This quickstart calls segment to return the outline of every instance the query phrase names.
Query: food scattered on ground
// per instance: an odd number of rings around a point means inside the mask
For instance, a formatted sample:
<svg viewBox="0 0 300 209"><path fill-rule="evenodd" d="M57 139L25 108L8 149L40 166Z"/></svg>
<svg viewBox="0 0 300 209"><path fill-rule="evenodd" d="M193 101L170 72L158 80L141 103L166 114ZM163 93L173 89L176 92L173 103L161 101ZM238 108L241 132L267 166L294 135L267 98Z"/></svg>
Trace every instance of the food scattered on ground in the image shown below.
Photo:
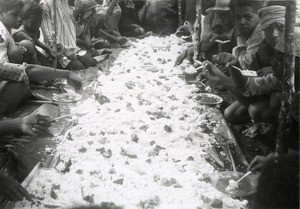
<svg viewBox="0 0 300 209"><path fill-rule="evenodd" d="M185 47L181 39L173 35L165 38L155 37L149 37L141 40L133 41L131 46L120 53L110 70L110 74L101 74L87 89L92 89L92 95L76 103L76 106L71 108L71 114L77 115L82 112L88 112L79 117L75 124L62 135L54 138L58 143L56 150L61 160L55 169L41 170L38 176L32 180L27 189L33 195L43 200L44 204L59 205L62 209L74 206L95 204L99 205L104 202L113 203L126 209L155 209L180 208L189 209L206 208L206 199L220 199L223 207L229 209L246 209L247 201L238 200L220 192L204 180L204 174L211 175L215 172L213 166L206 162L205 157L206 151L215 140L210 133L204 133L201 125L206 124L214 129L220 124L214 120L214 127L208 119L214 114L212 108L197 103L191 96L196 89L196 85L186 85L185 81L175 75L182 73L182 68L173 66L177 55ZM15 209L41 209L25 200L15 204ZM156 70L152 71L142 68L148 63L152 63Z"/></svg>

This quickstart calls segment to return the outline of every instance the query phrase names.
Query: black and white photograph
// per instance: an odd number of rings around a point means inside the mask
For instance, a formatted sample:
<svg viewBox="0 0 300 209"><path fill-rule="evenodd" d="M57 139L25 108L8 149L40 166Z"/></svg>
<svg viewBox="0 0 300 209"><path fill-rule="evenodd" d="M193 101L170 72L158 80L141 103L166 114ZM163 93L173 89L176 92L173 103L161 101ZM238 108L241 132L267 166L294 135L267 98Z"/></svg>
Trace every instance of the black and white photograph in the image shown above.
<svg viewBox="0 0 300 209"><path fill-rule="evenodd" d="M299 209L299 142L300 0L0 0L0 209L236 209Z"/></svg>

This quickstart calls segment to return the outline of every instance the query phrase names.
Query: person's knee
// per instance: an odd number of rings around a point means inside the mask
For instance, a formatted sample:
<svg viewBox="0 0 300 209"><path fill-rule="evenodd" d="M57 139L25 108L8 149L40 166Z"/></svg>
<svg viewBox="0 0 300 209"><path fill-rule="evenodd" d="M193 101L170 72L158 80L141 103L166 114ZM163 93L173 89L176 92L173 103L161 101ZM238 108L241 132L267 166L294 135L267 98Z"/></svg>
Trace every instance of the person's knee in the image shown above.
<svg viewBox="0 0 300 209"><path fill-rule="evenodd" d="M261 115L262 111L260 107L257 105L253 104L252 103L249 107L248 111L251 118L255 121L257 121L257 122L261 120Z"/></svg>
<svg viewBox="0 0 300 209"><path fill-rule="evenodd" d="M224 117L226 120L227 121L230 123L235 124L236 122L236 117L233 109L229 107L225 109L224 113Z"/></svg>
<svg viewBox="0 0 300 209"><path fill-rule="evenodd" d="M270 110L274 111L274 113L279 112L281 106L281 102L282 92L276 91L274 92L272 92L270 96Z"/></svg>
<svg viewBox="0 0 300 209"><path fill-rule="evenodd" d="M72 70L70 71L75 70L77 70L75 71L80 70L86 69L85 68L83 65L78 59L73 59L75 60L71 60L69 64L65 67L67 70Z"/></svg>
<svg viewBox="0 0 300 209"><path fill-rule="evenodd" d="M89 53L84 54L86 55L81 56L77 56L78 59L82 64L85 68L91 67L95 67L97 64L96 62Z"/></svg>
<svg viewBox="0 0 300 209"><path fill-rule="evenodd" d="M2 81L0 87L0 96L1 100L0 109L0 114L2 114L6 112L7 111L12 110L18 106L21 102L27 99L31 96L32 92L29 86L22 82L16 82Z"/></svg>
<svg viewBox="0 0 300 209"><path fill-rule="evenodd" d="M23 62L23 54L21 48L17 45L13 45L8 48L8 52L7 52L8 54L9 62L17 64L22 64Z"/></svg>

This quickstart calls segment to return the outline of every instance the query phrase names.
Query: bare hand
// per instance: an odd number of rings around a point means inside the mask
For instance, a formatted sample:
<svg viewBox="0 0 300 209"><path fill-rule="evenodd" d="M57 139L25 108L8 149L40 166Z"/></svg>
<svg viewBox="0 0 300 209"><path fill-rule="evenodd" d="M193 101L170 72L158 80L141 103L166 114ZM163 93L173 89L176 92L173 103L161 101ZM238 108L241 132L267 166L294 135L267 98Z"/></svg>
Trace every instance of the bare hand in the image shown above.
<svg viewBox="0 0 300 209"><path fill-rule="evenodd" d="M18 182L8 177L2 176L0 176L0 195L6 199L12 201L21 201L25 198L24 197L28 200L30 200L31 199L29 194L26 190L26 189L21 186Z"/></svg>
<svg viewBox="0 0 300 209"><path fill-rule="evenodd" d="M117 39L117 43L121 44L121 45L125 44L128 40L126 38L122 37L118 37Z"/></svg>
<svg viewBox="0 0 300 209"><path fill-rule="evenodd" d="M226 52L223 52L213 57L213 62L218 65L222 66L229 67L233 66L237 64L238 60L235 56L231 54Z"/></svg>
<svg viewBox="0 0 300 209"><path fill-rule="evenodd" d="M248 167L248 170L250 170L254 172L259 171L261 170L266 162L271 159L274 158L274 153L272 153L267 156L257 156L253 159Z"/></svg>
<svg viewBox="0 0 300 209"><path fill-rule="evenodd" d="M184 24L179 27L178 26L177 32L184 31L189 32L191 35L193 32L193 27L190 22L186 21Z"/></svg>
<svg viewBox="0 0 300 209"><path fill-rule="evenodd" d="M34 136L39 135L45 135L49 134L48 129L51 125L50 121L50 117L37 114L31 114L27 116L26 115L23 119L22 117L21 127L21 131L22 133Z"/></svg>
<svg viewBox="0 0 300 209"><path fill-rule="evenodd" d="M174 64L174 66L179 66L184 60L185 58L186 60L187 56L188 49L186 49L179 55L178 56L176 59L176 60Z"/></svg>
<svg viewBox="0 0 300 209"><path fill-rule="evenodd" d="M46 51L52 60L53 59L55 58L55 53L50 47L46 49Z"/></svg>
<svg viewBox="0 0 300 209"><path fill-rule="evenodd" d="M73 49L64 49L64 54L69 60L73 60L76 59L76 54Z"/></svg>
<svg viewBox="0 0 300 209"><path fill-rule="evenodd" d="M218 68L212 63L208 61L205 61L207 62L203 62L207 64L207 74L206 74L208 79L210 80L219 82L220 81L220 77L222 74L221 70Z"/></svg>
<svg viewBox="0 0 300 209"><path fill-rule="evenodd" d="M261 77L265 76L269 74L273 74L274 72L272 68L273 67L265 67L257 71L258 76Z"/></svg>
<svg viewBox="0 0 300 209"><path fill-rule="evenodd" d="M79 76L72 72L71 71L67 80L68 84L72 86L77 92L81 92L83 85L82 80Z"/></svg>

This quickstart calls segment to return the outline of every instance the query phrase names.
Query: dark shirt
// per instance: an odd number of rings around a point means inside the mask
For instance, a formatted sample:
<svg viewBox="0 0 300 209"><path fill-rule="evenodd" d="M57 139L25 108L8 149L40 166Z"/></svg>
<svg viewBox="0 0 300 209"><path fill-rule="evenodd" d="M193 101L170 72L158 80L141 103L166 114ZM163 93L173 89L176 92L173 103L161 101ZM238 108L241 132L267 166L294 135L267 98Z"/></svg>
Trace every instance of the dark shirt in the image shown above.
<svg viewBox="0 0 300 209"><path fill-rule="evenodd" d="M265 39L261 42L261 43L253 61L250 66L250 69L248 70L252 70L257 71L265 67L271 66L271 62L274 57L275 53L275 50L269 45Z"/></svg>
<svg viewBox="0 0 300 209"><path fill-rule="evenodd" d="M196 16L196 0L183 0L181 1L182 13L182 17L184 18L182 18L184 22L187 21L188 21L193 24L195 22Z"/></svg>
<svg viewBox="0 0 300 209"><path fill-rule="evenodd" d="M175 32L178 26L178 7L177 0L148 0L140 12L139 15L141 21L144 25L146 29L146 30L161 34L161 35L166 34L170 34Z"/></svg>

